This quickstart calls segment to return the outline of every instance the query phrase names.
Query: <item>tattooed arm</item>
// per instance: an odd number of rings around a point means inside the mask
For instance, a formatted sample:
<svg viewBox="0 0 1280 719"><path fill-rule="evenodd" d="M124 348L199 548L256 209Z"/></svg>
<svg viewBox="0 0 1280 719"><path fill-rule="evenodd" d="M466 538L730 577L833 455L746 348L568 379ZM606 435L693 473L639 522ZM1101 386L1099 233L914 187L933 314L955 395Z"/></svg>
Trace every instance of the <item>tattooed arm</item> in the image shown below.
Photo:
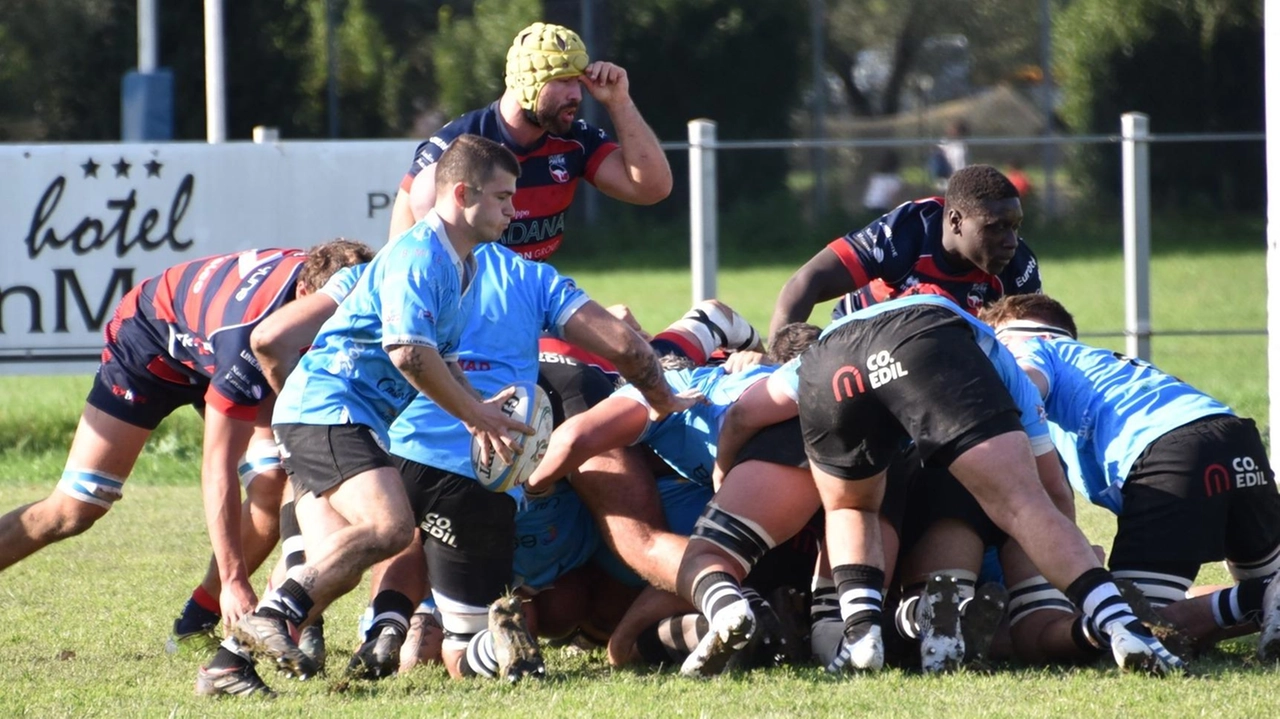
<svg viewBox="0 0 1280 719"><path fill-rule="evenodd" d="M566 340L607 359L615 365L622 376L642 393L649 406L651 419L660 419L668 414L682 411L701 400L700 396L685 397L674 394L666 382L657 357L652 348L630 327L593 301L589 301L574 313L565 325L564 332Z"/></svg>

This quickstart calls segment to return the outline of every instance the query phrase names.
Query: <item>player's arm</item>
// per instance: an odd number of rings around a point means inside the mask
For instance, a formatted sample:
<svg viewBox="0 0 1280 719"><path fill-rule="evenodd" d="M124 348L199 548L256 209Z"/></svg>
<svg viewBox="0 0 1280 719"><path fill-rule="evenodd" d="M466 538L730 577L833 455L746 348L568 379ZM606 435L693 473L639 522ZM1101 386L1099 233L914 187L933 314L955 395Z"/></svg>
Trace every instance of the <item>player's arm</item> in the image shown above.
<svg viewBox="0 0 1280 719"><path fill-rule="evenodd" d="M546 453L526 484L526 491L532 494L544 493L558 479L576 470L583 462L608 450L629 446L637 441L646 429L649 413L647 407L633 398L614 394L588 410L568 419L551 434Z"/></svg>
<svg viewBox="0 0 1280 719"><path fill-rule="evenodd" d="M444 360L435 348L422 345L392 345L387 348L390 359L412 386L462 422L472 434L482 439L482 453L486 458L489 451L497 451L504 461L510 462L516 451L514 441L508 433L513 431L532 435L532 428L505 415L501 410L501 403L510 393L501 393L487 402L481 402L473 395L470 387L459 384Z"/></svg>
<svg viewBox="0 0 1280 719"><path fill-rule="evenodd" d="M644 120L629 93L629 82L626 70L609 62L595 62L586 67L582 80L589 93L604 106L613 124L620 148L602 161L592 180L594 185L610 197L634 204L649 205L663 200L670 194L673 182L670 166L655 134Z"/></svg>
<svg viewBox="0 0 1280 719"><path fill-rule="evenodd" d="M229 626L255 607L257 598L249 582L249 574L241 542L241 502L238 464L254 432L254 421L230 417L218 408L210 405L204 416L205 423L201 475L202 493L206 522L222 586L220 604L224 622Z"/></svg>
<svg viewBox="0 0 1280 719"><path fill-rule="evenodd" d="M778 297L770 324L770 336L783 326L792 322L808 321L814 307L819 303L836 298L857 288L855 281L841 259L831 247L825 247L794 273L785 283Z"/></svg>
<svg viewBox="0 0 1280 719"><path fill-rule="evenodd" d="M712 476L714 488L718 490L724 478L732 467L737 456L747 441L765 427L794 418L798 415L798 405L786 390L780 376L775 373L765 380L752 385L726 410L717 443L717 456Z"/></svg>
<svg viewBox="0 0 1280 719"><path fill-rule="evenodd" d="M398 190L393 206L388 240L393 240L409 229L426 215L435 204L435 165L433 161L415 175L408 189L402 187Z"/></svg>
<svg viewBox="0 0 1280 719"><path fill-rule="evenodd" d="M1062 513L1074 522L1076 521L1074 494L1063 469L1062 463L1056 451L1052 450L1036 456L1036 464L1040 480L1053 503Z"/></svg>
<svg viewBox="0 0 1280 719"><path fill-rule="evenodd" d="M276 392L280 392L288 375L297 363L301 355L312 343L324 322L332 316L339 305L334 298L323 292L315 292L287 303L263 319L253 331L250 338L250 345L271 388Z"/></svg>
<svg viewBox="0 0 1280 719"><path fill-rule="evenodd" d="M620 320L594 301L588 301L566 321L563 332L566 340L612 362L622 376L642 394L649 406L650 418L655 420L672 413L680 412L702 400L700 396L682 396L674 394L666 381L657 357L651 346L624 322Z"/></svg>

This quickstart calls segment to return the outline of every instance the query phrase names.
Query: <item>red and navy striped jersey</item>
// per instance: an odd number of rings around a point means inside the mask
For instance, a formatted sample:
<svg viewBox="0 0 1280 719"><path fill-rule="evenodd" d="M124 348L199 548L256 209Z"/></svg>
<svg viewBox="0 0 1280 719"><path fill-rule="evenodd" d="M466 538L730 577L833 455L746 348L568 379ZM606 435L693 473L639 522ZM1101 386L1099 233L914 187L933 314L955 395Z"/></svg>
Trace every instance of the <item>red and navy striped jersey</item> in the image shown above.
<svg viewBox="0 0 1280 719"><path fill-rule="evenodd" d="M997 276L978 269L956 270L947 261L942 241L945 218L943 198L933 197L905 203L860 230L835 239L828 246L839 258L854 280L856 290L842 298L832 314L836 318L889 299L918 292L917 287L936 287L950 295L956 303L974 315L985 305L1007 294L1028 294L1040 292L1041 283L1036 256L1020 237L1015 256Z"/></svg>
<svg viewBox="0 0 1280 719"><path fill-rule="evenodd" d="M522 170L513 201L516 215L499 242L527 259L541 261L553 254L562 243L565 215L573 199L579 177L592 182L600 163L619 146L605 131L580 120L575 121L569 134L564 136L546 134L532 147L517 146L507 132L498 113L498 101L485 108L465 113L442 128L417 148L413 161L401 184L401 189L408 192L415 176L436 161L453 140L463 134L479 135L504 145L518 157Z"/></svg>
<svg viewBox="0 0 1280 719"><path fill-rule="evenodd" d="M266 316L296 296L297 277L307 256L302 249L263 249L203 258L177 265L140 283L127 294L106 332L109 342L116 336L121 322L135 316L143 321L161 354L162 365L154 362L147 368L169 380L189 384L209 383L205 398L207 405L235 419L253 420L257 406L270 391L260 366L250 347L251 330Z"/></svg>

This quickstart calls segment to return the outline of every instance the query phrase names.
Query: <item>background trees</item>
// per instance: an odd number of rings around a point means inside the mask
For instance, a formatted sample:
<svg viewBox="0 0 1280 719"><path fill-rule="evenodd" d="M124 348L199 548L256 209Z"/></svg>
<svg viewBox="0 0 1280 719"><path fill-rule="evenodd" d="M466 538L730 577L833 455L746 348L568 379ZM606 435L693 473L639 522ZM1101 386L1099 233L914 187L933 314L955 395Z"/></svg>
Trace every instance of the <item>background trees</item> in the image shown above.
<svg viewBox="0 0 1280 719"><path fill-rule="evenodd" d="M868 117L899 114L923 97L921 78L930 77L934 96L953 89L934 52L940 37L963 44L965 90L1012 82L1022 92L1039 92L1040 0L823 0L823 77L811 78L808 3L797 0L631 0L623 4L596 0L593 55L616 60L629 69L637 101L662 139L681 140L690 117L716 118L723 139L772 139L806 135L810 126L805 114L817 92L825 92L832 115ZM285 138L328 137L326 7L331 8L336 34L340 138L420 136L462 111L488 103L501 92L505 48L518 28L539 17L579 27L582 0L272 0L265 2L225 2L229 135L244 140L254 125L277 125ZM1055 75L1060 84L1060 116L1071 132L1114 133L1119 113L1129 110L1149 112L1156 132L1261 131L1263 124L1262 4L1252 0L1051 0ZM0 140L113 140L120 132L120 77L136 63L136 0L8 0L0 5ZM1159 202L1255 211L1263 202L1262 155L1252 146L1238 143L1221 146L1159 146L1152 157ZM193 140L204 138L202 3L161 1L160 62L175 75L175 138ZM721 155L726 204L781 192L793 164L785 152L739 152ZM1115 196L1115 152L1080 153L1072 180L1098 198Z"/></svg>

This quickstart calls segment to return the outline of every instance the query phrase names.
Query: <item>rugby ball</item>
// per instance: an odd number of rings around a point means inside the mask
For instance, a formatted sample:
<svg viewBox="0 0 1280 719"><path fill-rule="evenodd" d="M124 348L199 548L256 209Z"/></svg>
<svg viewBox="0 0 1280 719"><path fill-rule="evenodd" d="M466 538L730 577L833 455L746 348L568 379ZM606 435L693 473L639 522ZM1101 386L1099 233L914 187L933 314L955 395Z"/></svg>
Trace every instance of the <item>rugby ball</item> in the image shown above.
<svg viewBox="0 0 1280 719"><path fill-rule="evenodd" d="M521 450L508 465L496 453L492 453L487 463L481 463L481 441L473 435L471 449L471 461L476 479L487 489L494 492L505 492L525 482L545 455L554 424L551 404L544 390L534 382L518 382L510 386L515 388L515 393L503 403L502 409L505 414L534 428L533 435L514 434Z"/></svg>

